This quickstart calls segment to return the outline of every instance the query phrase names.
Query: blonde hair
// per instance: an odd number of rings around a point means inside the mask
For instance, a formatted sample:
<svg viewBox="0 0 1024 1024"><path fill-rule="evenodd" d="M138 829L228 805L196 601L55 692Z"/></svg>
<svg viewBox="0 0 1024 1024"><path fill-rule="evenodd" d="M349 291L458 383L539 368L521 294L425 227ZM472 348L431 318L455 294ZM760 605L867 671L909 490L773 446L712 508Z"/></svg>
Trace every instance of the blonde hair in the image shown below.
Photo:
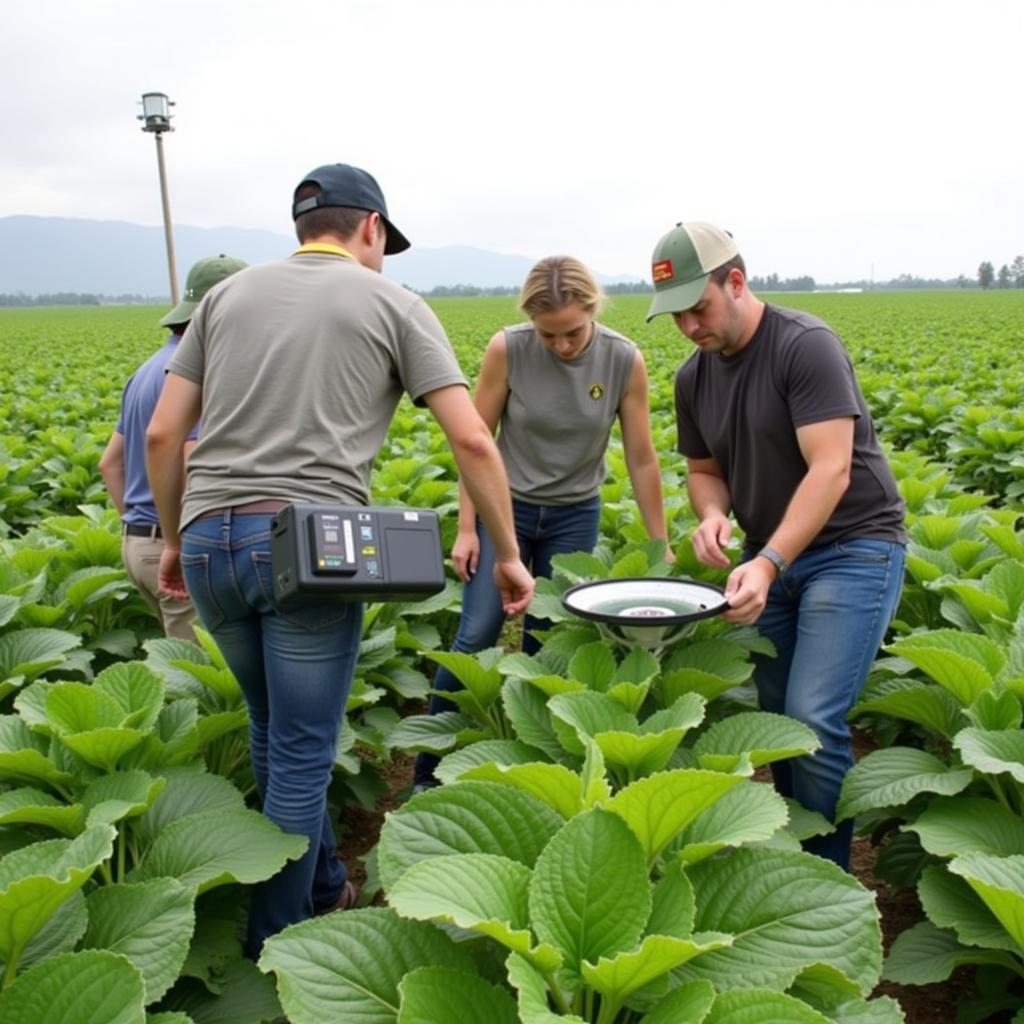
<svg viewBox="0 0 1024 1024"><path fill-rule="evenodd" d="M604 295L588 269L578 260L569 256L552 256L541 260L531 269L522 287L519 297L518 307L530 320L538 314L561 309L572 303L578 304L589 316L596 316L603 305Z"/></svg>

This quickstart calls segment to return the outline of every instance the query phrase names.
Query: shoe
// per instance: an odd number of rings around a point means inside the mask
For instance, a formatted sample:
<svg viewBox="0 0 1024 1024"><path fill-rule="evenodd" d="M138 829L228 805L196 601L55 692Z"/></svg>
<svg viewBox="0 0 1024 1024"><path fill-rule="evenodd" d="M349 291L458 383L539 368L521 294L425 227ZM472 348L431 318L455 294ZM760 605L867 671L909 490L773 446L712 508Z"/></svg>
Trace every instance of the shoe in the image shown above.
<svg viewBox="0 0 1024 1024"><path fill-rule="evenodd" d="M346 881L336 903L322 907L314 907L313 912L314 917L322 916L329 913L354 909L358 904L360 896L360 889L353 881Z"/></svg>

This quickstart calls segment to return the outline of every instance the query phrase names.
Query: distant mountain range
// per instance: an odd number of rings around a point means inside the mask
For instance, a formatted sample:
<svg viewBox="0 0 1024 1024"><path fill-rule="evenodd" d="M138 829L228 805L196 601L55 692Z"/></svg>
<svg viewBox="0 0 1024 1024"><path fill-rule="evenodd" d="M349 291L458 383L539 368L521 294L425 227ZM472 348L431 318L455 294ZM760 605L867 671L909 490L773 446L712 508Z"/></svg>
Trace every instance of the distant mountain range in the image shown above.
<svg viewBox="0 0 1024 1024"><path fill-rule="evenodd" d="M115 296L125 295L164 296L169 295L163 227L114 221L17 215L0 218L0 293L36 295L68 292ZM534 259L462 246L418 248L385 261L384 274L420 292L439 286L469 285L487 287L520 286ZM175 252L181 288L190 265L205 256L224 252L255 264L283 257L296 247L293 237L264 230L229 227L207 229L177 224L174 229ZM638 277L597 275L602 284L637 281Z"/></svg>

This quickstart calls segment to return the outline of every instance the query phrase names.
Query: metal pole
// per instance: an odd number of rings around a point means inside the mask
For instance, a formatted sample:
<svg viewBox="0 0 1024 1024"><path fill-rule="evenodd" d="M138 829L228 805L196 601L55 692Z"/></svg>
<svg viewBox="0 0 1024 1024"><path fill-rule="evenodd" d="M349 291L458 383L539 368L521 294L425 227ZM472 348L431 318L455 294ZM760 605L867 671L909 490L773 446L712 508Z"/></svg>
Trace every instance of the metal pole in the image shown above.
<svg viewBox="0 0 1024 1024"><path fill-rule="evenodd" d="M163 215L172 306L176 306L180 301L176 270L173 236L164 159L162 143L162 132L154 132L156 144Z"/></svg>

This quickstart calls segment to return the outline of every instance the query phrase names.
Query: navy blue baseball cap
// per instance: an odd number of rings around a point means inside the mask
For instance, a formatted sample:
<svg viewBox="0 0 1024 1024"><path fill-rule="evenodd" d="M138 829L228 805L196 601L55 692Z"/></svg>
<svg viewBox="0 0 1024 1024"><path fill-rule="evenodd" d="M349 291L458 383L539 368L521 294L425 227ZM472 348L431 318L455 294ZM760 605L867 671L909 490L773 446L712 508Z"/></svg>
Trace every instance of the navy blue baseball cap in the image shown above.
<svg viewBox="0 0 1024 1024"><path fill-rule="evenodd" d="M407 250L412 245L388 218L386 205L382 191L374 177L364 170L347 164L336 163L318 167L303 178L296 188L292 209L293 221L302 214L321 207L346 207L376 212L380 215L386 229L385 255L393 255ZM316 184L321 190L317 195L301 200L297 198L299 190L307 184Z"/></svg>

